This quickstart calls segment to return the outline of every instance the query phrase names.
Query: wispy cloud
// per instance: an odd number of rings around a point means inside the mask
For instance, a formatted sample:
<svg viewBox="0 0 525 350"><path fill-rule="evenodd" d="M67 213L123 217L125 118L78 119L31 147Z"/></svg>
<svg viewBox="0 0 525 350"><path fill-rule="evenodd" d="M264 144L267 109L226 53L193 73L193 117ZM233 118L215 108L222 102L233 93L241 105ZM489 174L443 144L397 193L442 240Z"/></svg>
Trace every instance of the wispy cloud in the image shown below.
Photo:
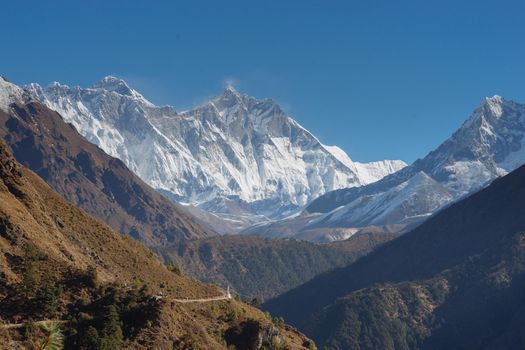
<svg viewBox="0 0 525 350"><path fill-rule="evenodd" d="M232 87L236 89L238 89L240 85L240 81L238 78L234 77L228 77L224 79L223 84L224 87Z"/></svg>

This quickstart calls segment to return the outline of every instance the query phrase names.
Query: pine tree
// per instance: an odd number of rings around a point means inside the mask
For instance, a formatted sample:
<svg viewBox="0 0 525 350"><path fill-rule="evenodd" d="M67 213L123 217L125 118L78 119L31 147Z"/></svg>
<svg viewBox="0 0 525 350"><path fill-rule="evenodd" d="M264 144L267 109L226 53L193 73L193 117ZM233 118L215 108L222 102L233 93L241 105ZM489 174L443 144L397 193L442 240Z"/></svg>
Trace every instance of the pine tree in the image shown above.
<svg viewBox="0 0 525 350"><path fill-rule="evenodd" d="M92 326L89 326L86 330L85 332L80 338L78 342L79 349L86 350L97 350L101 348L101 342L99 334L97 330L97 329Z"/></svg>
<svg viewBox="0 0 525 350"><path fill-rule="evenodd" d="M62 285L52 280L48 280L37 292L33 302L35 312L39 313L42 317L47 318L51 318L55 317L58 311L60 304L60 299L63 293L63 289Z"/></svg>
<svg viewBox="0 0 525 350"><path fill-rule="evenodd" d="M34 297L37 290L40 284L40 277L38 269L38 258L33 255L31 250L27 250L31 253L26 253L23 276L22 285L22 291L26 299L30 299Z"/></svg>
<svg viewBox="0 0 525 350"><path fill-rule="evenodd" d="M116 305L113 304L106 307L106 312L104 316L103 327L101 335L100 350L115 350L120 349L123 343L123 335L119 315L117 310Z"/></svg>
<svg viewBox="0 0 525 350"><path fill-rule="evenodd" d="M97 288L98 286L98 273L96 267L92 266L89 266L86 271L86 282L89 288Z"/></svg>

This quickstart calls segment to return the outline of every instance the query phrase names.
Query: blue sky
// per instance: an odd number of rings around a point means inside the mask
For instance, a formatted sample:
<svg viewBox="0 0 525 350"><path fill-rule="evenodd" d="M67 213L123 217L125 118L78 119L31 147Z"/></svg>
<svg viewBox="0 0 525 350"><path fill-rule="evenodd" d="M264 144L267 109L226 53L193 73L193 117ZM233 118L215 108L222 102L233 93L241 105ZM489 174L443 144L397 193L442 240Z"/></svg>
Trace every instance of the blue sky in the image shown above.
<svg viewBox="0 0 525 350"><path fill-rule="evenodd" d="M326 143L340 145L354 160L402 159L409 162L425 155L453 132L468 116L484 97L496 94L525 103L525 1L447 1L400 0L396 1L284 1L211 1L42 1L35 1L10 1L2 4L2 46L0 54L0 73L19 84L34 82L46 85L55 80L66 84L86 86L108 74L121 76L154 103L173 105L180 110L189 108L220 92L226 82L233 81L240 91L258 97L273 97L296 119Z"/></svg>

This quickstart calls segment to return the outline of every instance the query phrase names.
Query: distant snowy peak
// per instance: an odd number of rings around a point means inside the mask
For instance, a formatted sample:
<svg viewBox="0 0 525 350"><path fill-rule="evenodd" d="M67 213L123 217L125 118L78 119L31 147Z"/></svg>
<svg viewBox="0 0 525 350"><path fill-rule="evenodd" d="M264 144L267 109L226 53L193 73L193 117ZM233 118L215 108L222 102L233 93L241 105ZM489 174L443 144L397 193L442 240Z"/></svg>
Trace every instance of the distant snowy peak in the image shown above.
<svg viewBox="0 0 525 350"><path fill-rule="evenodd" d="M5 78L2 76L0 76L0 109L7 111L9 110L11 104L15 102L30 99L29 94L21 88L11 83Z"/></svg>
<svg viewBox="0 0 525 350"><path fill-rule="evenodd" d="M47 100L50 102L56 102L61 99L65 104L74 100L68 97L74 96L78 99L85 100L101 99L103 95L107 100L113 100L113 104L117 103L122 104L134 104L138 107L147 107L152 108L156 106L149 101L142 95L138 92L130 87L124 80L111 76L107 76L88 88L82 88L78 86L69 86L55 81L51 83L45 88L36 83L28 84L25 88L36 96L41 100Z"/></svg>
<svg viewBox="0 0 525 350"><path fill-rule="evenodd" d="M490 114L496 118L500 118L503 114L503 110L502 105L506 102L502 97L498 95L494 95L493 97L486 97L485 102L483 106L486 110L490 111Z"/></svg>
<svg viewBox="0 0 525 350"><path fill-rule="evenodd" d="M225 119L228 124L237 118L247 125L253 124L255 131L274 137L285 137L291 139L298 139L301 135L317 149L326 151L342 166L346 167L355 177L355 182L348 186L359 186L374 182L385 176L401 169L407 164L400 160L388 160L366 163L353 162L344 150L336 146L323 145L314 135L285 113L276 102L269 98L259 100L253 97L239 93L234 87L230 86L225 89L223 93L209 102L217 111L221 117L227 116L234 117L234 119ZM242 114L246 115L243 120Z"/></svg>
<svg viewBox="0 0 525 350"><path fill-rule="evenodd" d="M342 149L337 146L331 146L323 145L324 148L330 152L333 156L357 175L361 182L361 185L369 184L377 181L388 175L397 172L408 165L403 160L386 160L366 163L354 162L350 158Z"/></svg>
<svg viewBox="0 0 525 350"><path fill-rule="evenodd" d="M468 118L452 137L453 138L458 136L455 135L463 135L467 132L475 132L473 133L481 132L480 135L488 131L491 134L492 124L497 122L503 115L505 109L515 104L514 102L505 100L500 95L495 95L492 97L486 97L485 99L479 107L473 111L472 115ZM510 116L506 115L507 119Z"/></svg>
<svg viewBox="0 0 525 350"><path fill-rule="evenodd" d="M234 107L234 106L239 107L243 106L244 100L251 98L247 95L243 95L234 87L230 85L225 87L221 94L218 95L213 98L205 103L206 104L210 103L215 105L220 111L224 111L229 108Z"/></svg>
<svg viewBox="0 0 525 350"><path fill-rule="evenodd" d="M99 89L104 90L110 92L114 92L121 95L128 96L138 101L145 103L147 106L154 107L154 105L143 97L140 93L133 89L123 80L119 78L112 76L107 76L90 87L93 89Z"/></svg>
<svg viewBox="0 0 525 350"><path fill-rule="evenodd" d="M356 172L363 181L364 185L374 183L380 180L386 176L395 173L400 170L406 167L407 165L404 161L400 160L384 160L382 161L378 161L366 163L355 163L356 168Z"/></svg>
<svg viewBox="0 0 525 350"><path fill-rule="evenodd" d="M444 203L456 200L476 191L498 177L504 175L525 163L525 105L506 100L499 96L494 96L485 99L481 104L454 134L426 156L401 170L371 184L357 188L337 190L324 194L312 202L307 208L308 213L320 213L333 218L337 211L340 225L354 224L358 210L354 210L355 204L365 200L370 203L362 207L370 209L369 219L386 211L382 204L375 209L373 203L384 201L386 207L396 207L393 203L401 196L412 198L404 202L406 217L427 216L439 209ZM417 198L406 194L407 189L403 189L392 198L392 191L397 192L403 185L422 178L421 173L433 180L424 182L410 193L417 194ZM377 224L374 220L362 220L359 224ZM385 223L396 224L401 222L402 217ZM341 208L346 208L347 215L343 217ZM430 193L441 193L437 197L427 195ZM335 225L334 219L330 220L331 225Z"/></svg>
<svg viewBox="0 0 525 350"><path fill-rule="evenodd" d="M192 117L202 119L206 119L211 123L217 123L231 130L237 128L246 128L260 135L279 137L291 130L289 127L303 129L307 132L304 128L286 114L276 102L269 98L263 99L257 99L253 97L239 92L232 86L227 86L221 94L213 98L202 105L191 110L180 114L185 117Z"/></svg>
<svg viewBox="0 0 525 350"><path fill-rule="evenodd" d="M453 135L435 150L418 163L424 170L451 190L457 195L465 195L479 188L496 177L504 175L522 165L525 161L525 105L506 100L499 96L487 98L482 103Z"/></svg>

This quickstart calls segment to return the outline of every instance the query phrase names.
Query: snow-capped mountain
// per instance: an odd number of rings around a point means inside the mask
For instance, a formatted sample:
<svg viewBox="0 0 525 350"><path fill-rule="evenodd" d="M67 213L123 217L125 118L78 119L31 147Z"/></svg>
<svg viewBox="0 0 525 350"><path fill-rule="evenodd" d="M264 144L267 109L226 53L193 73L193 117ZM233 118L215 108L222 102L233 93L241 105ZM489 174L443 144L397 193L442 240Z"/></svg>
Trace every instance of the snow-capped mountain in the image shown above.
<svg viewBox="0 0 525 350"><path fill-rule="evenodd" d="M10 82L4 77L0 76L0 109L4 111L8 111L11 104L17 101L23 101L27 100L31 98L31 96L29 92Z"/></svg>
<svg viewBox="0 0 525 350"><path fill-rule="evenodd" d="M193 204L236 220L243 216L261 216L259 221L265 218L278 218L293 213L316 197L336 189L366 185L406 166L402 161L386 161L362 164L354 162L339 148L326 146L289 116L271 99L260 100L240 93L232 87L226 88L220 95L189 111L178 113L172 106L157 107L119 78L107 77L89 88L70 87L56 83L44 88L34 83L27 87L39 100L60 113L65 120L73 124L81 134L111 155L124 161L128 167L153 187L179 201Z"/></svg>
<svg viewBox="0 0 525 350"><path fill-rule="evenodd" d="M307 210L311 212L326 212L348 202L358 193L379 192L386 188L390 188L406 181L417 173L423 171L447 188L454 197L464 196L477 190L488 182L513 170L525 162L525 144L523 139L525 135L525 105L506 100L499 96L494 96L485 100L455 133L435 150L429 153L426 157L372 185L363 187L357 191L347 190L335 191L322 196L309 205Z"/></svg>
<svg viewBox="0 0 525 350"><path fill-rule="evenodd" d="M486 99L451 137L424 158L374 183L360 187L331 191L313 201L299 217L286 221L287 226L296 228L293 234L288 229L287 236L304 236L305 232L314 231L318 232L316 239L322 240L319 235L328 236L333 228L353 228L355 232L372 225L397 225L398 230L420 222L444 206L478 190L497 177L504 175L525 163L525 105L506 100L497 95ZM256 227L250 230L251 234L272 235L282 228L281 222Z"/></svg>

